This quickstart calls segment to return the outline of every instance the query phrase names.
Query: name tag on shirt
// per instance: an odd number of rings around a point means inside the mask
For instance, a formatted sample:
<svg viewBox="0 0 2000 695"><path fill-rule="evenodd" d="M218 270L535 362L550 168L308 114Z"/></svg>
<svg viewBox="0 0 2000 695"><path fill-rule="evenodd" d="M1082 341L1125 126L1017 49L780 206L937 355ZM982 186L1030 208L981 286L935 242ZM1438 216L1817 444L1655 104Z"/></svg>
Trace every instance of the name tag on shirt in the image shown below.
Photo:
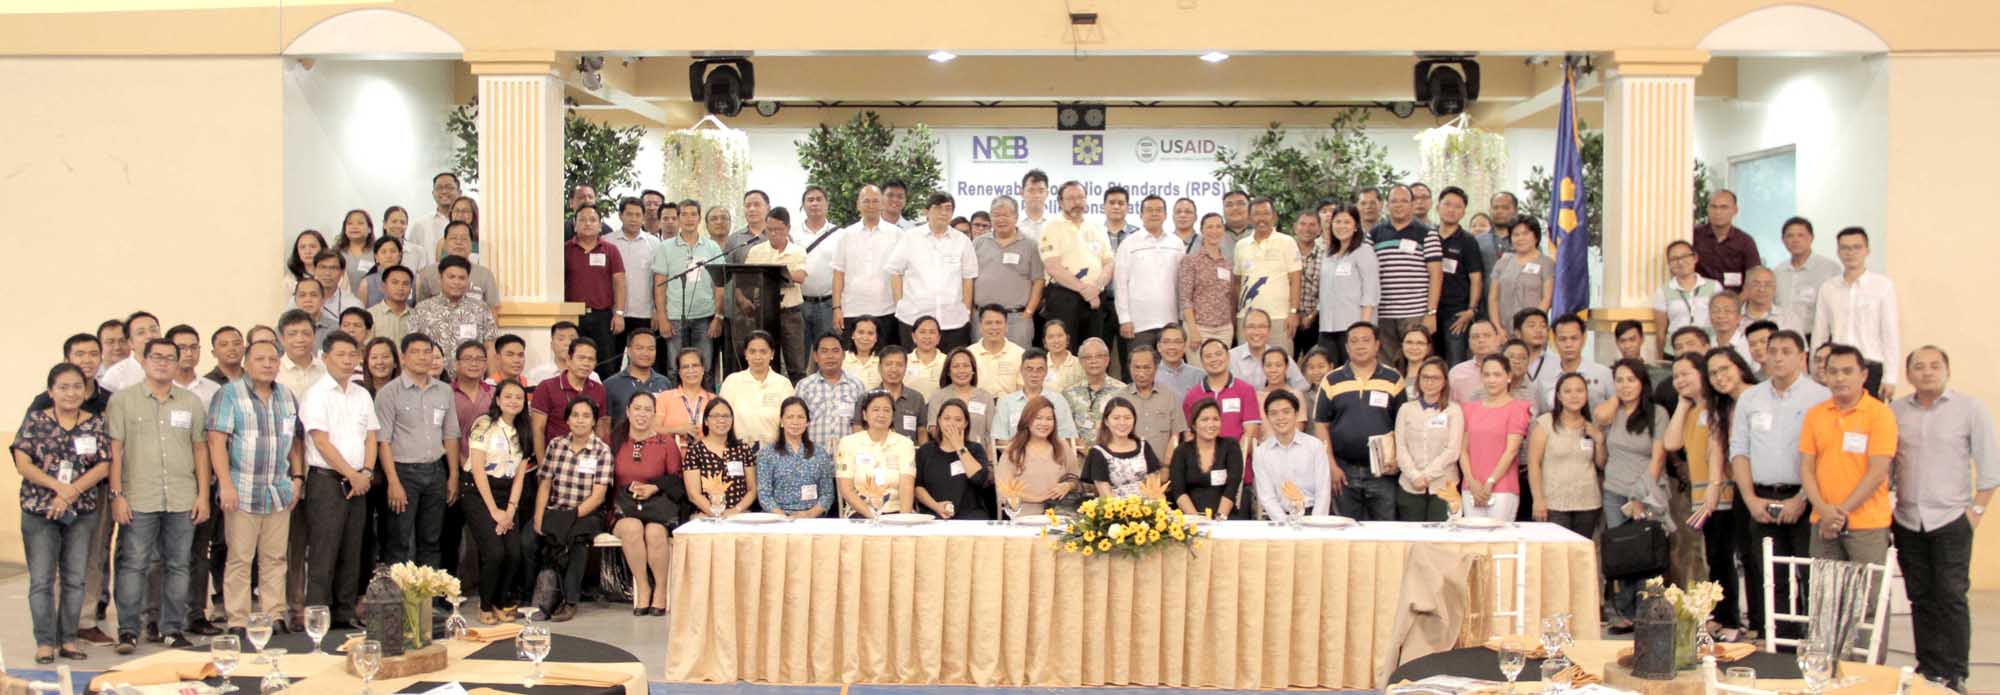
<svg viewBox="0 0 2000 695"><path fill-rule="evenodd" d="M468 324L466 325L461 325L458 330L458 336L460 340L473 340L477 338L478 330L476 326Z"/></svg>
<svg viewBox="0 0 2000 695"><path fill-rule="evenodd" d="M446 415L445 409L441 408L433 408L432 426L442 426Z"/></svg>
<svg viewBox="0 0 2000 695"><path fill-rule="evenodd" d="M1723 275L1723 283L1726 285L1741 285L1743 277L1741 273L1735 272L1725 272Z"/></svg>
<svg viewBox="0 0 2000 695"><path fill-rule="evenodd" d="M1217 468L1209 470L1209 485L1215 487L1220 487L1226 485L1228 477L1226 469Z"/></svg>
<svg viewBox="0 0 2000 695"><path fill-rule="evenodd" d="M490 433L488 439L488 447L497 451L505 451L508 445L506 433L497 430Z"/></svg>
<svg viewBox="0 0 2000 695"><path fill-rule="evenodd" d="M777 407L781 405L782 400L779 394L773 392L764 394L763 399L763 405L767 407Z"/></svg>
<svg viewBox="0 0 2000 695"><path fill-rule="evenodd" d="M1774 418L1772 414L1767 412L1752 412L1749 417L1749 423L1754 431L1764 432L1768 432L1772 430Z"/></svg>
<svg viewBox="0 0 2000 695"><path fill-rule="evenodd" d="M1418 249L1418 245L1416 241L1407 239L1402 239L1398 244L1399 250L1405 253L1415 253Z"/></svg>
<svg viewBox="0 0 2000 695"><path fill-rule="evenodd" d="M874 466L874 456L870 454L857 454L855 466L866 468Z"/></svg>
<svg viewBox="0 0 2000 695"><path fill-rule="evenodd" d="M1709 413L1705 411L1700 414L1698 421L1699 425L1705 427L1709 426Z"/></svg>
<svg viewBox="0 0 2000 695"><path fill-rule="evenodd" d="M818 496L817 483L809 483L801 486L799 497L802 502L812 502L817 500Z"/></svg>
<svg viewBox="0 0 2000 695"><path fill-rule="evenodd" d="M95 437L85 436L75 437L73 444L75 453L81 456L92 456L97 454L99 450L97 441Z"/></svg>
<svg viewBox="0 0 2000 695"><path fill-rule="evenodd" d="M484 289L479 286L475 285L468 288L466 297L483 302L484 298Z"/></svg>
<svg viewBox="0 0 2000 695"><path fill-rule="evenodd" d="M1348 277L1354 275L1354 268L1352 264L1348 263L1339 263L1334 268L1334 275L1337 277Z"/></svg>
<svg viewBox="0 0 2000 695"><path fill-rule="evenodd" d="M950 475L955 476L962 476L966 475L965 467L962 460L953 460L950 464Z"/></svg>
<svg viewBox="0 0 2000 695"><path fill-rule="evenodd" d="M1586 437L1579 440L1579 448L1581 452L1588 454L1594 452L1595 441Z"/></svg>
<svg viewBox="0 0 2000 695"><path fill-rule="evenodd" d="M1001 262L1006 265L1016 265L1020 264L1021 260L1020 254L1012 252L1004 252L1001 257Z"/></svg>
<svg viewBox="0 0 2000 695"><path fill-rule="evenodd" d="M969 402L967 407L971 414L977 416L986 414L987 408L985 403L981 402Z"/></svg>
<svg viewBox="0 0 2000 695"><path fill-rule="evenodd" d="M591 267L604 267L606 264L606 255L602 253L592 253L588 255L588 262Z"/></svg>
<svg viewBox="0 0 2000 695"><path fill-rule="evenodd" d="M1542 267L1538 264L1530 264L1522 267L1522 273L1528 275L1541 275Z"/></svg>
<svg viewBox="0 0 2000 695"><path fill-rule="evenodd" d="M1869 436L1865 433L1843 432L1842 449L1845 453L1859 454L1866 454Z"/></svg>
<svg viewBox="0 0 2000 695"><path fill-rule="evenodd" d="M1430 428L1443 428L1448 426L1448 415L1445 413L1439 413L1432 416L1429 421Z"/></svg>
<svg viewBox="0 0 2000 695"><path fill-rule="evenodd" d="M925 375L923 365L913 362L906 367L905 380L914 379L922 379Z"/></svg>
<svg viewBox="0 0 2000 695"><path fill-rule="evenodd" d="M1263 260L1270 262L1279 262L1282 258L1282 251L1275 248L1264 251Z"/></svg>
<svg viewBox="0 0 2000 695"><path fill-rule="evenodd" d="M577 467L577 474L582 475L590 476L598 474L599 462L595 456L587 456L578 458Z"/></svg>
<svg viewBox="0 0 2000 695"><path fill-rule="evenodd" d="M1386 408L1389 403L1389 394L1378 391L1369 393L1368 402L1371 407Z"/></svg>
<svg viewBox="0 0 2000 695"><path fill-rule="evenodd" d="M69 461L63 461L60 466L55 479L64 484L70 484L75 480L76 476L74 464Z"/></svg>
<svg viewBox="0 0 2000 695"><path fill-rule="evenodd" d="M902 429L907 430L915 430L917 425L915 424L917 419L915 415L902 415Z"/></svg>
<svg viewBox="0 0 2000 695"><path fill-rule="evenodd" d="M1442 270L1446 273L1455 273L1458 267L1458 259L1446 258L1442 262Z"/></svg>
<svg viewBox="0 0 2000 695"><path fill-rule="evenodd" d="M178 429L187 429L191 427L191 412L184 410L176 410L170 412L169 420L171 427Z"/></svg>
<svg viewBox="0 0 2000 695"><path fill-rule="evenodd" d="M727 476L732 477L742 477L744 474L743 464L739 461L731 460L725 462L725 471Z"/></svg>
<svg viewBox="0 0 2000 695"><path fill-rule="evenodd" d="M1219 267L1214 269L1217 280L1226 281L1230 279L1230 272L1228 269Z"/></svg>
<svg viewBox="0 0 2000 695"><path fill-rule="evenodd" d="M1240 398L1224 398L1221 403L1221 410L1225 413L1239 413L1241 410Z"/></svg>

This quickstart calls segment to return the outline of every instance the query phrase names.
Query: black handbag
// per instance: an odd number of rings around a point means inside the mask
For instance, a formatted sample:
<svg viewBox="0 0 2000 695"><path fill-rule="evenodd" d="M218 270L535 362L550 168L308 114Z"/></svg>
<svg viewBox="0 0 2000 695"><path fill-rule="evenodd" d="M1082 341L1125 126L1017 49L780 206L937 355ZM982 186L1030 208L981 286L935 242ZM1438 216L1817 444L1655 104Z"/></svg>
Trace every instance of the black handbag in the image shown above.
<svg viewBox="0 0 2000 695"><path fill-rule="evenodd" d="M1600 545L1602 570L1605 577L1616 579L1663 575L1669 567L1671 553L1669 537L1664 525L1656 520L1636 520L1605 531Z"/></svg>
<svg viewBox="0 0 2000 695"><path fill-rule="evenodd" d="M680 517L680 506L667 495L666 487L662 486L659 492L645 500L637 500L626 486L618 490L614 502L619 518L634 518L646 523L654 523L670 526L677 524Z"/></svg>

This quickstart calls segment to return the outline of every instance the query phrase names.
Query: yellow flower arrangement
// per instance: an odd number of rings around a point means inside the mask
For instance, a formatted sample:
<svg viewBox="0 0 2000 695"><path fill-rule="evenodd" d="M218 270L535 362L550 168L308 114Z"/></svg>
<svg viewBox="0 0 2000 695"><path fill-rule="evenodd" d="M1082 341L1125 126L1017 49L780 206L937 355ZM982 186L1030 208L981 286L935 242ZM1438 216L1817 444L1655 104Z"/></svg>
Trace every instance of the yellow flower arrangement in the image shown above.
<svg viewBox="0 0 2000 695"><path fill-rule="evenodd" d="M1086 556L1109 555L1115 552L1133 556L1170 544L1193 547L1193 541L1205 535L1188 516L1161 498L1144 496L1093 499L1082 503L1075 518L1060 519L1046 533L1061 543L1060 551Z"/></svg>

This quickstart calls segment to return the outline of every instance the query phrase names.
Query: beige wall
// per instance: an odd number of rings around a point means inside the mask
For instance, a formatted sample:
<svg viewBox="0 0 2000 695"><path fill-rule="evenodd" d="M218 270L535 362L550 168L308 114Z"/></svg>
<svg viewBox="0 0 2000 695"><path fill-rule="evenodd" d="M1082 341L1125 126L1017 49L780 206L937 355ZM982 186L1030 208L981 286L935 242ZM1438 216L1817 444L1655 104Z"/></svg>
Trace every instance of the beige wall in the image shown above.
<svg viewBox="0 0 2000 695"><path fill-rule="evenodd" d="M274 232L282 213L282 117L280 61L274 58L0 58L0 92L9 95L0 122L7 144L0 151L0 229L7 230L8 249L0 258L10 312L9 329L0 335L0 413L19 413L43 385L47 367L59 360L60 342L71 333L93 330L98 322L142 308L157 313L165 324L188 323L207 331L225 323L274 322L282 301L271 289L279 278L280 236ZM21 560L17 514L0 514L0 560ZM0 477L0 499L12 500L19 480L10 470Z"/></svg>
<svg viewBox="0 0 2000 695"><path fill-rule="evenodd" d="M1990 260L2000 253L2000 237L1966 223L1961 205L1936 205L1936 201L1982 201L1992 198L1990 163L2000 159L2000 139L1970 135L1962 129L1927 124L1939 110L1960 114L1990 113L2000 108L2000 95L1987 90L1962 90L1962 85L1988 83L2000 68L2000 53L1893 55L1888 59L1888 127L1887 186L1879 198L1886 202L1888 231L1900 240L1887 259L1887 274L1895 281L1899 295L1904 350L1928 344L1940 345L1953 354L1952 385L1983 400L1989 407L2000 406L2000 363L1994 360L1994 349L2000 346L2000 332L1983 301L1966 301L1990 293L1993 275ZM1974 536L1973 585L2000 589L2000 535L1990 525Z"/></svg>

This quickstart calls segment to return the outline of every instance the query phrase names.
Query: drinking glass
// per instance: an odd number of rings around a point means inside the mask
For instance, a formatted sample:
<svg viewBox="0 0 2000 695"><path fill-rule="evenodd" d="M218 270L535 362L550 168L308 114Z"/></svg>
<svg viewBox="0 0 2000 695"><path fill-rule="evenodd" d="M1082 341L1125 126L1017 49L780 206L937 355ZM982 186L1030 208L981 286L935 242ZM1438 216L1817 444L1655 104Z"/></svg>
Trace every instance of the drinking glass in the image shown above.
<svg viewBox="0 0 2000 695"><path fill-rule="evenodd" d="M1009 522L1017 522L1019 517L1021 506L1021 501L1019 497L1015 496L1003 496L1001 502L1004 511Z"/></svg>
<svg viewBox="0 0 2000 695"><path fill-rule="evenodd" d="M1797 659L1801 674L1807 685L1807 692L1813 695L1819 695L1833 678L1834 662L1831 649L1821 644L1810 642L1800 646Z"/></svg>
<svg viewBox="0 0 2000 695"><path fill-rule="evenodd" d="M455 642L464 640L470 625L460 612L460 605L467 599L462 595L445 598L453 609L445 624L445 628Z"/></svg>
<svg viewBox="0 0 2000 695"><path fill-rule="evenodd" d="M1756 680L1756 672L1753 667L1728 667L1724 674L1723 684L1744 687L1754 687Z"/></svg>
<svg viewBox="0 0 2000 695"><path fill-rule="evenodd" d="M1556 616L1550 616L1541 621L1540 643L1550 658L1554 658L1561 654L1563 645L1562 636L1563 628L1561 619Z"/></svg>
<svg viewBox="0 0 2000 695"><path fill-rule="evenodd" d="M1562 692L1568 688L1569 680L1559 678L1560 674L1572 665L1566 658L1553 654L1549 657L1543 660L1540 666L1541 678L1544 684L1543 692L1548 693Z"/></svg>
<svg viewBox="0 0 2000 695"><path fill-rule="evenodd" d="M318 653L322 646L323 637L327 634L331 627L330 609L324 605L305 606L303 620L306 632L313 642L313 652Z"/></svg>
<svg viewBox="0 0 2000 695"><path fill-rule="evenodd" d="M1499 665L1501 672L1508 680L1508 693L1513 692L1515 683L1525 666L1526 660L1526 652L1509 641L1502 644L1498 653Z"/></svg>
<svg viewBox="0 0 2000 695"><path fill-rule="evenodd" d="M249 615L247 620L246 635L252 645L258 652L258 663L268 665L271 661L263 652L273 633L273 617L267 613L257 613Z"/></svg>
<svg viewBox="0 0 2000 695"><path fill-rule="evenodd" d="M540 612L538 608L531 605L525 605L518 608L517 611L523 626L521 633L517 637L515 641L517 649L517 659L526 660L530 658L528 654L524 638L528 631L534 629L533 624L534 617Z"/></svg>
<svg viewBox="0 0 2000 695"><path fill-rule="evenodd" d="M289 652L284 649L277 649L263 650L259 652L265 657L271 668L260 681L260 695L274 695L288 689L291 681L282 673L278 659Z"/></svg>
<svg viewBox="0 0 2000 695"><path fill-rule="evenodd" d="M226 693L239 691L228 679L239 664L241 647L240 642L235 635L219 635L210 640L211 659L224 681L218 692Z"/></svg>
<svg viewBox="0 0 2000 695"><path fill-rule="evenodd" d="M543 670L543 663L551 648L551 635L546 628L529 627L523 630L520 639L523 649L534 665L527 686L532 687L544 677Z"/></svg>
<svg viewBox="0 0 2000 695"><path fill-rule="evenodd" d="M380 670L382 654L380 642L375 640L365 640L356 644L350 652L350 658L356 672L362 679L362 688L361 695L372 695L371 685L374 675Z"/></svg>

